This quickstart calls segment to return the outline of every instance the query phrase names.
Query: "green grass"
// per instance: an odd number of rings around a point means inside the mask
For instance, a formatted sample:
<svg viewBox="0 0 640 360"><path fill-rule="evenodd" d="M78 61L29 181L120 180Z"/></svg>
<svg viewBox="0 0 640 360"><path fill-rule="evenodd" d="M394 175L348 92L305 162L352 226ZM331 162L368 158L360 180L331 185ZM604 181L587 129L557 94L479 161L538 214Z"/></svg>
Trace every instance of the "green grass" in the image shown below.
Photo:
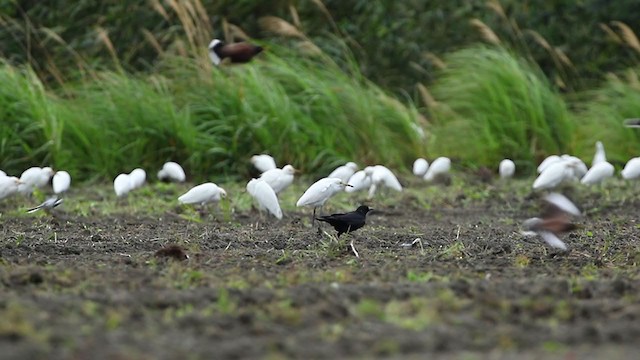
<svg viewBox="0 0 640 360"><path fill-rule="evenodd" d="M431 156L444 155L454 157L468 165L494 167L504 158L510 158L516 162L518 168L530 171L539 159L549 154L571 151L573 125L563 98L554 90L541 72L534 66L501 48L473 47L452 53L445 60L447 65L432 89L435 98L438 103L432 110L433 114L432 138L429 147Z"/></svg>

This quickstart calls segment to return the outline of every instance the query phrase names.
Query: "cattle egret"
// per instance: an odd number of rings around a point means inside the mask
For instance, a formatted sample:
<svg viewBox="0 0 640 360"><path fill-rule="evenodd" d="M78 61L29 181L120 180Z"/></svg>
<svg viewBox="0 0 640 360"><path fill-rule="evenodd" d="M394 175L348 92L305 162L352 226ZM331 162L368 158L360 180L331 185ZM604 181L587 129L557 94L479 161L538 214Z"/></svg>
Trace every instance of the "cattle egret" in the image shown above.
<svg viewBox="0 0 640 360"><path fill-rule="evenodd" d="M117 196L120 197L125 195L129 193L132 189L132 182L131 182L129 174L119 174L114 180L114 190Z"/></svg>
<svg viewBox="0 0 640 360"><path fill-rule="evenodd" d="M565 161L556 161L544 169L539 175L536 179L533 184L533 189L536 190L545 189L549 189L554 188L564 181L572 177L573 176L573 172L571 164Z"/></svg>
<svg viewBox="0 0 640 360"><path fill-rule="evenodd" d="M167 162L163 164L163 165L160 171L158 171L157 176L159 180L164 181L179 182L183 182L187 179L184 171L182 167L178 163L174 162Z"/></svg>
<svg viewBox="0 0 640 360"><path fill-rule="evenodd" d="M214 39L210 43L208 47L210 59L215 66L219 65L223 59L228 58L230 59L231 63L244 63L248 62L256 55L263 51L262 47L252 44L244 42L230 44L226 44L222 41L218 39Z"/></svg>
<svg viewBox="0 0 640 360"><path fill-rule="evenodd" d="M35 207L28 210L27 209L27 213L32 213L37 211L41 209L48 211L62 204L63 200L64 199L61 199L56 196L47 199L41 204Z"/></svg>
<svg viewBox="0 0 640 360"><path fill-rule="evenodd" d="M353 162L349 162L344 165L338 167L330 173L327 177L330 178L339 178L346 183L350 178L358 169L357 164Z"/></svg>
<svg viewBox="0 0 640 360"><path fill-rule="evenodd" d="M640 177L640 157L636 157L631 159L626 163L626 164L624 168L621 172L621 174L623 178L628 180L633 179Z"/></svg>
<svg viewBox="0 0 640 360"><path fill-rule="evenodd" d="M210 202L217 202L226 197L227 195L226 191L222 188L211 182L198 185L194 187L184 194L179 197L178 201L183 204L199 204L203 205Z"/></svg>
<svg viewBox="0 0 640 360"><path fill-rule="evenodd" d="M345 186L352 186L345 183L339 178L322 178L310 186L299 199L296 204L297 207L306 206L313 206L313 219L315 219L316 209L323 206L326 201L335 194L344 190Z"/></svg>
<svg viewBox="0 0 640 360"><path fill-rule="evenodd" d="M551 155L547 157L538 165L537 169L537 173L542 173L542 171L552 164L562 160L560 156L556 155Z"/></svg>
<svg viewBox="0 0 640 360"><path fill-rule="evenodd" d="M426 173L429 167L429 164L427 160L423 158L419 158L414 161L412 170L414 175L419 177L423 177Z"/></svg>
<svg viewBox="0 0 640 360"><path fill-rule="evenodd" d="M270 170L277 169L277 167L274 159L272 156L265 154L259 155L253 155L250 160L256 169L262 173Z"/></svg>
<svg viewBox="0 0 640 360"><path fill-rule="evenodd" d="M20 178L21 183L18 189L19 192L25 194L29 194L36 188L40 188L47 185L54 173L53 169L49 167L42 168L38 167L31 167L23 172Z"/></svg>
<svg viewBox="0 0 640 360"><path fill-rule="evenodd" d="M433 181L437 177L444 174L448 173L450 169L451 165L451 160L446 157L440 157L435 159L430 166L424 176L424 180Z"/></svg>
<svg viewBox="0 0 640 360"><path fill-rule="evenodd" d="M601 141L597 141L595 147L596 145L596 151L592 160L591 167L592 167L601 162L603 162L607 161L606 159L606 155L605 151L604 146Z"/></svg>
<svg viewBox="0 0 640 360"><path fill-rule="evenodd" d="M500 177L504 179L513 177L514 176L516 167L514 162L512 160L508 159L504 159L500 162L499 167L499 173Z"/></svg>
<svg viewBox="0 0 640 360"><path fill-rule="evenodd" d="M0 171L0 177L4 177L8 176L5 174L7 173L1 170Z"/></svg>
<svg viewBox="0 0 640 360"><path fill-rule="evenodd" d="M350 193L366 189L370 187L371 183L371 178L366 174L364 170L361 170L356 172L351 176L347 182L350 186L344 188L346 192Z"/></svg>
<svg viewBox="0 0 640 360"><path fill-rule="evenodd" d="M71 182L71 178L68 172L64 171L57 171L53 177L52 183L54 194L58 194L66 192L70 187Z"/></svg>
<svg viewBox="0 0 640 360"><path fill-rule="evenodd" d="M266 182L260 179L252 179L247 184L246 188L249 193L256 201L261 210L265 209L278 219L282 219L283 215L276 193Z"/></svg>
<svg viewBox="0 0 640 360"><path fill-rule="evenodd" d="M571 170L571 176L566 180L579 180L587 173L588 169L585 163L580 159L574 156L565 154L561 156L562 160L569 165L569 169Z"/></svg>
<svg viewBox="0 0 640 360"><path fill-rule="evenodd" d="M551 247L567 250L565 243L558 237L562 233L575 229L576 225L571 222L568 215L580 216L581 214L577 207L567 198L563 195L556 193L552 193L545 197L547 204L547 208L540 218L537 217L526 220L523 224L523 228L538 235Z"/></svg>
<svg viewBox="0 0 640 360"><path fill-rule="evenodd" d="M146 173L143 169L139 168L135 168L129 175L129 179L131 182L131 190L133 190L139 188L144 185L144 184L146 180Z"/></svg>
<svg viewBox="0 0 640 360"><path fill-rule="evenodd" d="M580 181L583 184L587 185L596 184L600 183L614 175L614 166L605 160L604 162L597 163L597 164L589 169L589 170Z"/></svg>
<svg viewBox="0 0 640 360"><path fill-rule="evenodd" d="M391 170L381 165L380 165L365 168L365 173L371 178L371 183L368 196L371 198L375 195L377 188L382 185L388 188L392 189L396 191L402 191L402 187L398 180Z"/></svg>
<svg viewBox="0 0 640 360"><path fill-rule="evenodd" d="M296 171L292 165L287 165L280 169L275 169L269 170L263 173L260 178L268 184L275 192L277 194L281 192L291 185L294 179L294 174Z"/></svg>
<svg viewBox="0 0 640 360"><path fill-rule="evenodd" d="M17 177L2 176L0 179L0 201L18 192L20 181Z"/></svg>

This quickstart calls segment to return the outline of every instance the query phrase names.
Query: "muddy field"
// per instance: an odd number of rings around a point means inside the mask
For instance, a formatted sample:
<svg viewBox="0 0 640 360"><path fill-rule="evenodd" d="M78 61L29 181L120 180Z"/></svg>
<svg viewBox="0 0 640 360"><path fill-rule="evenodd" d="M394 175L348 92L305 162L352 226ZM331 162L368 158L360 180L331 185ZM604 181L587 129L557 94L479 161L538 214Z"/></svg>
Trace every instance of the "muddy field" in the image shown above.
<svg viewBox="0 0 640 360"><path fill-rule="evenodd" d="M640 260L639 191L632 185L615 180L603 187L563 189L584 211L579 230L563 236L570 250L565 253L550 249L536 238L525 238L519 234L521 220L538 214L541 202L538 194L529 194L530 179L509 183L481 184L469 179L457 180L449 187L431 186L405 179L410 188L401 194L388 194L367 203L377 210L368 217L367 227L337 240L331 227L310 227L310 209L296 209L292 205L303 190L302 184L286 191L285 218L277 222L256 213L240 184L228 190L231 201L205 210L178 206L174 198L188 186L153 184L124 200L116 201L108 186L76 188L53 215L22 213L34 201L14 198L0 204L0 358L138 359L143 358L349 358L438 356L444 358L630 358L640 350L640 287L638 265ZM351 211L364 200L344 194L327 204L326 212ZM170 244L179 244L190 257L185 261L155 255L158 250ZM361 256L357 259L346 247L352 238ZM401 246L419 238L414 247Z"/></svg>

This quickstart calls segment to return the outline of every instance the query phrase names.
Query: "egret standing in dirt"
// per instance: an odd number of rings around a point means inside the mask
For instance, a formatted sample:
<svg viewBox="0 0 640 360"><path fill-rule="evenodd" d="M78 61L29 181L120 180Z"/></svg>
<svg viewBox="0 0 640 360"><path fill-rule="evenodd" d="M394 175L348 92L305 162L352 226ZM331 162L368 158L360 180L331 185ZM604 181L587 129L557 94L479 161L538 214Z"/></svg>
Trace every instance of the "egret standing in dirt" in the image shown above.
<svg viewBox="0 0 640 360"><path fill-rule="evenodd" d="M278 219L282 219L283 214L279 204L278 198L274 190L264 181L260 179L251 179L246 186L246 188L249 193L255 200L261 210L265 209Z"/></svg>
<svg viewBox="0 0 640 360"><path fill-rule="evenodd" d="M186 180L186 176L184 170L181 165L175 162L165 162L157 174L158 179L162 181L179 182L183 182Z"/></svg>
<svg viewBox="0 0 640 360"><path fill-rule="evenodd" d="M627 162L624 168L621 172L621 176L626 180L635 179L639 177L640 177L640 157L634 157Z"/></svg>
<svg viewBox="0 0 640 360"><path fill-rule="evenodd" d="M23 172L20 178L20 183L18 188L18 192L25 194L31 194L35 188L39 188L43 187L48 184L49 181L54 174L54 170L50 167L46 167L42 168L38 167L31 167Z"/></svg>
<svg viewBox="0 0 640 360"><path fill-rule="evenodd" d="M505 179L510 178L514 176L516 167L514 162L512 160L508 159L504 159L500 162L499 167L499 174L501 178Z"/></svg>
<svg viewBox="0 0 640 360"><path fill-rule="evenodd" d="M0 200L7 198L18 192L20 181L17 177L12 176L8 176L0 176Z"/></svg>
<svg viewBox="0 0 640 360"><path fill-rule="evenodd" d="M129 179L131 182L131 190L134 190L143 186L146 180L146 171L140 168L135 168L129 175Z"/></svg>
<svg viewBox="0 0 640 360"><path fill-rule="evenodd" d="M299 199L296 204L297 207L306 206L313 206L312 225L315 220L316 211L318 207L322 208L322 207L328 199L337 193L343 191L346 187L351 185L344 183L340 178L323 178L311 185L303 194Z"/></svg>
<svg viewBox="0 0 640 360"><path fill-rule="evenodd" d="M419 158L414 161L412 169L413 174L418 177L423 177L426 173L428 171L429 165L428 161L423 158Z"/></svg>
<svg viewBox="0 0 640 360"><path fill-rule="evenodd" d="M378 187L382 186L401 192L403 189L400 183L397 178L392 171L384 166L380 165L376 165L365 168L365 173L369 176L371 180L371 184L369 190L368 197L373 198Z"/></svg>
<svg viewBox="0 0 640 360"><path fill-rule="evenodd" d="M117 197L121 197L127 195L132 189L132 183L129 177L129 174L120 174L114 179L113 186Z"/></svg>
<svg viewBox="0 0 640 360"><path fill-rule="evenodd" d="M294 175L297 170L291 165L287 165L280 169L272 169L265 172L260 176L260 179L266 182L275 192L277 194L281 192L291 185L294 179Z"/></svg>
<svg viewBox="0 0 640 360"><path fill-rule="evenodd" d="M371 178L366 174L364 170L361 170L356 172L351 176L347 182L350 186L344 188L346 192L350 193L366 189L371 186Z"/></svg>
<svg viewBox="0 0 640 360"><path fill-rule="evenodd" d="M66 171L57 171L53 177L52 183L54 194L58 194L66 192L70 188L71 182L71 178L70 174Z"/></svg>
<svg viewBox="0 0 640 360"><path fill-rule="evenodd" d="M428 181L432 181L437 178L447 174L450 170L451 164L451 160L446 157L440 157L435 159L429 167L423 178Z"/></svg>
<svg viewBox="0 0 640 360"><path fill-rule="evenodd" d="M338 167L329 174L326 178L340 178L343 182L347 182L354 173L358 170L358 165L354 162L347 162L346 164Z"/></svg>
<svg viewBox="0 0 640 360"><path fill-rule="evenodd" d="M197 204L204 205L211 202L217 202L226 197L227 195L226 191L222 188L211 182L207 182L196 186L192 188L184 194L179 197L178 201L183 204Z"/></svg>
<svg viewBox="0 0 640 360"><path fill-rule="evenodd" d="M607 179L613 177L614 173L614 166L605 160L597 163L591 167L581 180L581 183L587 185L597 184L602 182Z"/></svg>

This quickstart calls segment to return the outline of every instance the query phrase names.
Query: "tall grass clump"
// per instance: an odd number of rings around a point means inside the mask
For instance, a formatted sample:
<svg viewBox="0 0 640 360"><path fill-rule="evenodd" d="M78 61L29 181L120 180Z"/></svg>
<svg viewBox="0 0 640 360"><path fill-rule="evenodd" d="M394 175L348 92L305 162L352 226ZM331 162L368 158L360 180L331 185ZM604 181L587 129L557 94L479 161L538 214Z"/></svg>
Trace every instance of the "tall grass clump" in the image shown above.
<svg viewBox="0 0 640 360"><path fill-rule="evenodd" d="M521 169L531 170L536 161L549 154L564 153L571 150L573 138L573 126L565 103L559 94L553 90L547 80L538 69L504 49L499 48L473 47L452 53L445 60L446 66L432 88L436 103L431 109L433 118L432 135L429 148L433 155L442 154L456 158L471 166L483 165L493 167L504 157L513 159Z"/></svg>
<svg viewBox="0 0 640 360"><path fill-rule="evenodd" d="M57 101L46 92L43 85L33 71L27 67L20 69L1 62L0 67L0 118L0 168L11 174L19 174L28 167L36 165L48 165L60 149L61 133L63 129L63 122L58 115Z"/></svg>
<svg viewBox="0 0 640 360"><path fill-rule="evenodd" d="M607 81L600 87L586 93L586 99L579 104L579 108L575 115L577 123L581 124L576 130L578 141L576 145L577 153L588 159L592 157L595 150L594 143L601 140L605 146L608 161L621 166L631 157L640 156L640 132L623 126L623 119L640 117L640 69L629 69L625 74L618 76L610 74Z"/></svg>

